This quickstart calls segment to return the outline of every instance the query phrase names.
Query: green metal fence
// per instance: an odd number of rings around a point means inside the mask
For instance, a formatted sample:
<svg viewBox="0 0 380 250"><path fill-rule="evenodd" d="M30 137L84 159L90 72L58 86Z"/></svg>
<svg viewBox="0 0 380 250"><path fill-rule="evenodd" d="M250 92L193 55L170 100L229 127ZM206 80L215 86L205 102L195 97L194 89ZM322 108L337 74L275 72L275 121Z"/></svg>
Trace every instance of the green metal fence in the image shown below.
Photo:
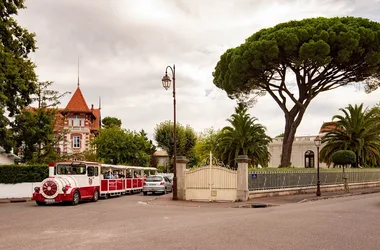
<svg viewBox="0 0 380 250"><path fill-rule="evenodd" d="M313 170L276 171L263 171L250 171L248 175L248 185L250 191L259 190L280 189L301 187L316 186L317 178L317 171ZM380 181L380 169L345 169L346 175L348 179L348 183L359 183ZM342 169L338 169L334 170L320 170L320 179L321 185L326 185L343 184L343 174Z"/></svg>

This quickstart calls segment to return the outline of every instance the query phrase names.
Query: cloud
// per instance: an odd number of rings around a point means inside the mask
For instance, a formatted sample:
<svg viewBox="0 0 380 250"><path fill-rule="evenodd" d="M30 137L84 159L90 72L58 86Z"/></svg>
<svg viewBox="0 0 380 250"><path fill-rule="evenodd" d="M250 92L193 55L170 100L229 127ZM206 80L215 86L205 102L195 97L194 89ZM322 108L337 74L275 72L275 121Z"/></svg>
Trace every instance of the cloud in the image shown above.
<svg viewBox="0 0 380 250"><path fill-rule="evenodd" d="M21 11L18 18L21 25L36 33L38 50L31 56L37 65L37 70L40 80L51 80L55 82L54 88L61 91L74 91L77 83L77 60L80 56L80 86L89 105L98 103L100 95L102 99L102 116L114 116L121 119L125 128L136 130L144 129L151 136L157 123L173 118L172 90L165 91L161 83L167 65L176 65L177 108L178 121L192 126L197 132L209 127L220 128L227 125L226 119L233 113L236 102L229 99L225 93L213 85L212 73L221 55L229 48L240 45L248 37L259 30L285 21L320 16L343 16L347 15L362 16L379 21L380 5L378 1L316 1L263 1L244 0L236 2L226 0L194 1L178 0L120 0L106 1L94 0L72 1L26 0L27 9ZM378 92L367 95L361 90L346 87L319 96L311 103L297 134L316 134L322 122L330 119L335 112L349 103L363 102L367 105L372 105L377 102L376 97ZM250 111L266 128L271 137L282 133L284 128L284 117L278 105L268 95L260 98L258 102ZM62 105L66 105L70 97L65 97L62 101Z"/></svg>

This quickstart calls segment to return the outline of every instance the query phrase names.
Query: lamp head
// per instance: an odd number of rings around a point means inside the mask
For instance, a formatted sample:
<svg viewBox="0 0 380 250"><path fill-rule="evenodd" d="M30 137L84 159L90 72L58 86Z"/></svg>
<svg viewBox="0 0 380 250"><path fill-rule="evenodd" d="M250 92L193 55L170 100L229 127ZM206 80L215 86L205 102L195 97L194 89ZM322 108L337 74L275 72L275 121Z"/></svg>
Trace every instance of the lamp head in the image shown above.
<svg viewBox="0 0 380 250"><path fill-rule="evenodd" d="M165 75L162 79L162 83L163 87L167 90L169 87L170 89L171 81L171 80L168 76L166 72Z"/></svg>
<svg viewBox="0 0 380 250"><path fill-rule="evenodd" d="M318 135L314 140L314 142L315 146L320 147L321 145L321 139Z"/></svg>

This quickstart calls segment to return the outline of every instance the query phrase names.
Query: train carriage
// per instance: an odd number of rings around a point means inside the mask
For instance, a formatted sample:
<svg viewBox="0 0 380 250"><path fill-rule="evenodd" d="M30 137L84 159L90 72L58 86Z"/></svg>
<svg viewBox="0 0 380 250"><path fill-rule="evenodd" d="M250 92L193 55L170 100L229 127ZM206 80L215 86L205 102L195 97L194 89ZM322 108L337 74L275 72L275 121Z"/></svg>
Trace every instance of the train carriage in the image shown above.
<svg viewBox="0 0 380 250"><path fill-rule="evenodd" d="M91 200L95 202L101 197L107 198L111 196L119 196L128 193L141 192L144 180L144 175L146 171L150 174L152 172L156 173L157 168L151 168L102 164L96 162L76 161L49 163L49 177L42 181L40 185L35 187L32 199L39 205L44 205L48 203L54 203L67 202L76 205L82 200ZM108 176L106 173L112 173Z"/></svg>

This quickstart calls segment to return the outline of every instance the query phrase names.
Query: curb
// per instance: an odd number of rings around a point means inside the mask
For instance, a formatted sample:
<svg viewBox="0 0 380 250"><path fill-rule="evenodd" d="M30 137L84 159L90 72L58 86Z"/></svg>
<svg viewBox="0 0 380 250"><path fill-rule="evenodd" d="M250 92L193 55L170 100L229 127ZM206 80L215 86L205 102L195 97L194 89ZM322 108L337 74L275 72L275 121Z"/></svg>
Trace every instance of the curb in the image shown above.
<svg viewBox="0 0 380 250"><path fill-rule="evenodd" d="M27 202L32 201L31 198L10 198L8 199L0 199L0 204L15 203Z"/></svg>
<svg viewBox="0 0 380 250"><path fill-rule="evenodd" d="M337 198L341 198L353 196L362 195L378 193L380 193L380 190L375 190L373 191L366 191L354 193L350 193L337 195L324 197L318 197L306 199L302 200L296 203L302 203L315 201L331 199Z"/></svg>

